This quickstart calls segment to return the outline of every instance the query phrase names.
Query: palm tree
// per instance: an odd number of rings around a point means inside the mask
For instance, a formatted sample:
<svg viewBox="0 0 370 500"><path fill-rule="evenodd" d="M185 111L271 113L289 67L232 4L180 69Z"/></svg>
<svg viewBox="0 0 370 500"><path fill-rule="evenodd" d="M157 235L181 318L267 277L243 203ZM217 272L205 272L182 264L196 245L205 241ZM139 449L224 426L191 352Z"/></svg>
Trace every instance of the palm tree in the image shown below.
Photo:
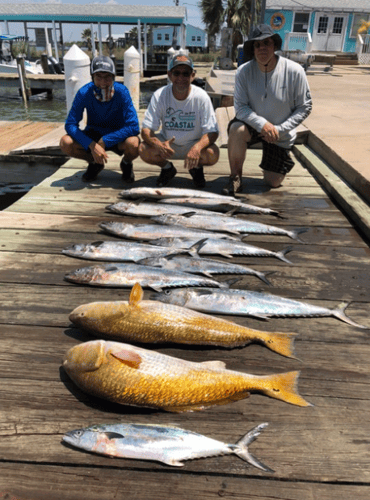
<svg viewBox="0 0 370 500"><path fill-rule="evenodd" d="M86 41L88 49L89 50L91 51L92 49L91 33L91 29L87 28L83 30L83 31L81 34L81 39Z"/></svg>

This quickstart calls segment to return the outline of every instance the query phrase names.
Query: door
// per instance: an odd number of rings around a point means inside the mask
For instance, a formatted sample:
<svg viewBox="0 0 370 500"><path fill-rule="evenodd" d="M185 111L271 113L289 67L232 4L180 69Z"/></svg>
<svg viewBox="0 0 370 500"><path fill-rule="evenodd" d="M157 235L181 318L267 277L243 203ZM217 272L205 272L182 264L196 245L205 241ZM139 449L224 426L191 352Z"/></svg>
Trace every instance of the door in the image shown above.
<svg viewBox="0 0 370 500"><path fill-rule="evenodd" d="M342 51L344 36L348 18L348 15L344 15L340 14L336 15L335 14L317 13L315 17L315 26L312 41L313 39L312 48L314 50L320 51L337 52Z"/></svg>

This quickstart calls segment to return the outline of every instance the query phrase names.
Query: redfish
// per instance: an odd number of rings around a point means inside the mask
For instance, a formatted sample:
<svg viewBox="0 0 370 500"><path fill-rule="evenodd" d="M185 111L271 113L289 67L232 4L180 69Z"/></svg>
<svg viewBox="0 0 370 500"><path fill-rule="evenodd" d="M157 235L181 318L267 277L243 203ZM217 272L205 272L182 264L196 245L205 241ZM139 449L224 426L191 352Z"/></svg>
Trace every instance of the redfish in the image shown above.
<svg viewBox="0 0 370 500"><path fill-rule="evenodd" d="M197 411L216 405L222 405L249 397L251 392L257 392L299 406L311 406L297 393L297 380L299 375L298 371L264 376L258 376L226 369L224 363L220 361L200 362L191 362L127 344L100 340L96 340L74 346L66 354L63 361L65 371L80 389L90 394L119 404L139 406L165 410L171 412Z"/></svg>
<svg viewBox="0 0 370 500"><path fill-rule="evenodd" d="M295 333L267 332L254 330L220 318L195 311L188 308L152 300L143 300L144 293L140 284L136 283L133 287L128 301L95 302L81 305L72 311L69 318L74 324L85 329L96 336L126 342L138 342L147 343L166 342L197 345L212 345L230 348L243 346L253 342L261 343L272 350L284 356L293 357L293 345Z"/></svg>

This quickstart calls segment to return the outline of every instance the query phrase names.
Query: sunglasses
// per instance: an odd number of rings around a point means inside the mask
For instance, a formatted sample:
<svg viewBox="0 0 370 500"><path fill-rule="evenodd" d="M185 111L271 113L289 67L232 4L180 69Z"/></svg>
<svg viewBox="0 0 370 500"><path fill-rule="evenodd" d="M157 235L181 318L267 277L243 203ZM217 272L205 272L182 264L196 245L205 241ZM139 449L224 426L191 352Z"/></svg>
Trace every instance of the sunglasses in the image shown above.
<svg viewBox="0 0 370 500"><path fill-rule="evenodd" d="M271 40L264 40L260 42L257 42L259 41L254 42L253 47L258 49L259 48L262 46L270 47L273 43L273 41Z"/></svg>
<svg viewBox="0 0 370 500"><path fill-rule="evenodd" d="M178 71L174 70L176 71L172 71L173 76L177 77L182 76L186 78L188 78L190 77L192 73L187 71L183 72L182 71Z"/></svg>

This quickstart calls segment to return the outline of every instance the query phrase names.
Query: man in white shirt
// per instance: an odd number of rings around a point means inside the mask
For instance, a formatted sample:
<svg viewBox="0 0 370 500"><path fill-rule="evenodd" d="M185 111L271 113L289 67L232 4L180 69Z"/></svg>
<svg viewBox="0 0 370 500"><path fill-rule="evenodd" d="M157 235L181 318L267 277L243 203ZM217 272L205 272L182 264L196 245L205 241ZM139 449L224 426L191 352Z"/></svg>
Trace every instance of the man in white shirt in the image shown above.
<svg viewBox="0 0 370 500"><path fill-rule="evenodd" d="M166 186L175 176L177 171L171 160L184 159L184 168L189 171L197 188L205 188L205 181L203 167L207 165L214 165L219 159L219 150L215 143L218 136L218 130L216 118L212 103L207 93L202 89L191 84L195 76L192 59L185 55L179 54L174 56L170 64L168 75L171 83L157 90L152 97L143 121L141 134L143 141L138 149L141 159L147 163L160 166L161 172L156 183L158 187Z"/></svg>
<svg viewBox="0 0 370 500"><path fill-rule="evenodd" d="M244 56L247 62L239 67L236 73L235 82L234 104L236 116L229 124L228 154L231 173L228 184L221 192L226 195L232 195L242 191L242 171L247 149L251 145L262 142L263 155L260 166L263 170L265 183L272 188L279 187L286 175L295 165L290 153L296 137L296 127L311 113L312 103L308 82L303 67L297 63L274 53L281 49L282 41L280 35L274 32L270 26L261 24L255 28L250 39L244 45Z"/></svg>

